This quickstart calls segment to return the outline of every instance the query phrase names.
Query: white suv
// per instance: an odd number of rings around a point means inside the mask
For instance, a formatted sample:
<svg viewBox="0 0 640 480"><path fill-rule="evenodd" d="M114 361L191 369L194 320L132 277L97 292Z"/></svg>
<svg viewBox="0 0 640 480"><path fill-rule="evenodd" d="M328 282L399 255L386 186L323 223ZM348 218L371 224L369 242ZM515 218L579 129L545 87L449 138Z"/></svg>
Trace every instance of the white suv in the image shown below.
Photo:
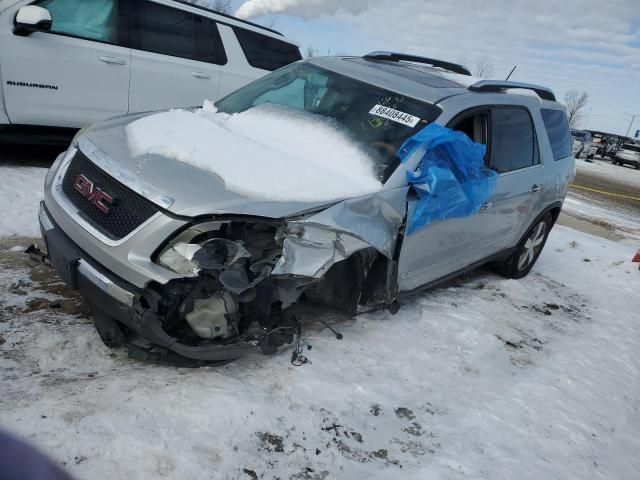
<svg viewBox="0 0 640 480"><path fill-rule="evenodd" d="M0 0L0 134L21 133L25 131L51 133L50 127L76 129L92 122L121 114L161 109L167 107L200 105L204 99L216 100L271 71L301 59L299 48L276 31L182 1L172 0Z"/></svg>

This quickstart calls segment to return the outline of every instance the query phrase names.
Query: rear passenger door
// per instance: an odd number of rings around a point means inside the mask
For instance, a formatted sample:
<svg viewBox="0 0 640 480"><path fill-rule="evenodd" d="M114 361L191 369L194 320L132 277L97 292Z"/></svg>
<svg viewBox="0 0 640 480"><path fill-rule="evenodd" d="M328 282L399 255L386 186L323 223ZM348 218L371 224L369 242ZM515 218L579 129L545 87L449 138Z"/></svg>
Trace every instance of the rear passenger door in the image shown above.
<svg viewBox="0 0 640 480"><path fill-rule="evenodd" d="M135 112L153 110L172 107L200 106L205 99L215 100L219 97L220 74L220 65L224 65L227 61L216 24L213 20L190 11L175 8L148 0L130 1L131 14L130 39L132 51L131 80L129 102L129 112Z"/></svg>
<svg viewBox="0 0 640 480"><path fill-rule="evenodd" d="M544 177L543 166L540 161L539 147L531 114L526 107L499 106L491 108L490 134L491 138L489 147L488 166L499 174L496 189L492 197L485 205L476 219L484 226L482 236L479 240L476 261L515 246L536 215L540 204L540 196L543 189Z"/></svg>

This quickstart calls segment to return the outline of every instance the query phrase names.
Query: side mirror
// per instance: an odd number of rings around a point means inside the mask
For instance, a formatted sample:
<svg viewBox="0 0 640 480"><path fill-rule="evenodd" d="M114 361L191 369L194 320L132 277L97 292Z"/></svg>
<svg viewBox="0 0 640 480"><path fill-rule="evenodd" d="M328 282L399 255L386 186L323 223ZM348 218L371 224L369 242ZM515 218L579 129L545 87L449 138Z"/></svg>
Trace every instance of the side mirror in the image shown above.
<svg viewBox="0 0 640 480"><path fill-rule="evenodd" d="M38 31L45 32L50 31L52 24L52 20L50 12L46 9L38 6L29 5L20 8L17 13L14 22L14 34L22 36L27 36L34 32Z"/></svg>

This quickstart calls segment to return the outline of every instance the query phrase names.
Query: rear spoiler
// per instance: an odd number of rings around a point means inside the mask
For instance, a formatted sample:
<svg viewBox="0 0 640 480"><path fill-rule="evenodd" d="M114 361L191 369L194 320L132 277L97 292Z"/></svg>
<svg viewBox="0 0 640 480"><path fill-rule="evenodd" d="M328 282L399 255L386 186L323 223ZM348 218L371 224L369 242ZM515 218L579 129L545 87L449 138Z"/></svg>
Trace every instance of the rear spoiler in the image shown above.
<svg viewBox="0 0 640 480"><path fill-rule="evenodd" d="M551 89L536 85L524 83L508 81L486 80L482 80L468 87L469 91L491 93L504 93L505 90L512 89L524 89L534 91L541 99L556 102L557 100L555 95Z"/></svg>

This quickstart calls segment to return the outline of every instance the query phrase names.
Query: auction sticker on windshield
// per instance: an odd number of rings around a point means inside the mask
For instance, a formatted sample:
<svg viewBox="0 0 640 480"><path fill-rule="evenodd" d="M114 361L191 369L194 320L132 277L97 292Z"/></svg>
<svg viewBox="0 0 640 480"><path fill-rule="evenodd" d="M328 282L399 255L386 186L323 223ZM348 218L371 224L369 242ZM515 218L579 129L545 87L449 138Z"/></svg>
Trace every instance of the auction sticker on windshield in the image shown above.
<svg viewBox="0 0 640 480"><path fill-rule="evenodd" d="M414 116L407 113L377 104L373 107L369 113L372 115L387 119L413 128L417 125L420 120L420 118Z"/></svg>

